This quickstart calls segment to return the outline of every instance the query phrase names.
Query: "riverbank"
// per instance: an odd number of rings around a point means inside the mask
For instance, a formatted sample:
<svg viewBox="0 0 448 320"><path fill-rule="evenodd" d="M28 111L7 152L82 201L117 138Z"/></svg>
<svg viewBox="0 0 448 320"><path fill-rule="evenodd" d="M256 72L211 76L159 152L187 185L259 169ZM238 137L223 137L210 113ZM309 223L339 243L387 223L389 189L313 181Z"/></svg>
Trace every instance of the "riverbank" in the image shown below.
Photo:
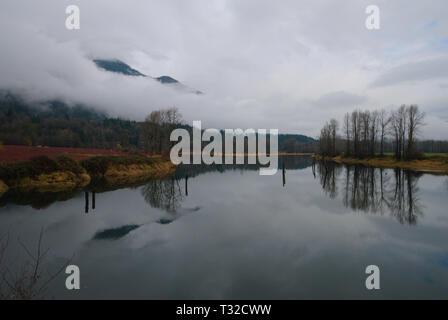
<svg viewBox="0 0 448 320"><path fill-rule="evenodd" d="M20 191L24 191L37 190L41 192L62 192L86 186L88 185L91 179L89 175L85 173L78 174L68 171L57 171L46 174L41 174L37 176L33 177L26 177L19 180L12 182L8 189L16 189Z"/></svg>
<svg viewBox="0 0 448 320"><path fill-rule="evenodd" d="M81 161L77 161L64 156L53 159L43 156L32 158L31 160L12 163L0 166L0 197L9 190L24 192L32 190L40 192L63 192L81 188L87 187L93 179L102 178L108 181L109 184L118 186L140 181L165 177L174 173L175 167L170 160L155 156L151 157L139 154L134 154L130 155L110 156L98 156L87 159Z"/></svg>
<svg viewBox="0 0 448 320"><path fill-rule="evenodd" d="M137 164L123 165L111 166L104 175L104 179L109 186L117 187L141 183L141 182L153 179L161 179L173 175L175 171L175 167L170 160L159 160L161 161L156 161L152 164Z"/></svg>
<svg viewBox="0 0 448 320"><path fill-rule="evenodd" d="M1 179L0 182L0 197L9 190L9 188Z"/></svg>
<svg viewBox="0 0 448 320"><path fill-rule="evenodd" d="M431 173L444 174L448 174L448 159L441 157L440 158L434 157L419 160L403 161L399 161L391 157L384 157L366 158L362 159L338 156L334 157L323 157L319 155L313 155L314 159L332 161L336 163L351 164L359 164L372 167L387 168L400 168L414 171Z"/></svg>

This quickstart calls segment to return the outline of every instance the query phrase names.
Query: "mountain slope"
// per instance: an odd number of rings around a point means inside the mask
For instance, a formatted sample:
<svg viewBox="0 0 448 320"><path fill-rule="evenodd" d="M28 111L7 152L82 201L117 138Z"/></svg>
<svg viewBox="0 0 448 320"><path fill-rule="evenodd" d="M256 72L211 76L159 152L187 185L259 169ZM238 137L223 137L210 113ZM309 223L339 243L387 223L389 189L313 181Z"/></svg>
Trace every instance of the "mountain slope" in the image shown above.
<svg viewBox="0 0 448 320"><path fill-rule="evenodd" d="M133 76L141 76L145 77L147 76L134 69L130 67L130 66L119 60L108 60L96 59L92 61L98 66L96 67L98 67L104 70L111 72L119 73L124 75Z"/></svg>
<svg viewBox="0 0 448 320"><path fill-rule="evenodd" d="M158 77L154 79L162 83L167 84L179 83L180 82L175 79L168 76L160 76L162 77Z"/></svg>
<svg viewBox="0 0 448 320"><path fill-rule="evenodd" d="M106 71L122 74L128 76L135 76L148 77L153 79L163 84L179 90L184 91L190 93L198 94L202 94L202 92L188 87L177 80L169 76L151 77L144 74L133 68L127 64L119 60L94 59L93 61L97 67Z"/></svg>

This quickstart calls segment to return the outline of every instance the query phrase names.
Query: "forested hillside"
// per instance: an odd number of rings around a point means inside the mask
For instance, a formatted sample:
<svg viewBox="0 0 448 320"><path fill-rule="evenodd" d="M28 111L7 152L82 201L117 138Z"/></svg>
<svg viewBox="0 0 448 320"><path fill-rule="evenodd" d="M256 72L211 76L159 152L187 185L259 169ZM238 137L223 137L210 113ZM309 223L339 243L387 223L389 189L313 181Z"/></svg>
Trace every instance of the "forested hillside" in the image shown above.
<svg viewBox="0 0 448 320"><path fill-rule="evenodd" d="M105 114L96 111L86 106L78 105L71 107L60 101L52 101L36 104L30 104L18 97L10 94L3 94L0 99L0 139L4 144L25 145L41 145L57 147L119 148L137 148L139 144L139 122L126 120L110 118Z"/></svg>
<svg viewBox="0 0 448 320"><path fill-rule="evenodd" d="M38 103L29 103L18 96L3 91L0 95L0 141L8 145L24 145L60 147L97 148L127 150L140 150L154 152L154 145L158 146L156 152L169 152L169 133L174 128L172 124L168 126L159 119L160 111L153 112L144 122L140 122L115 118L110 118L107 114L99 112L90 107L81 105L70 106L58 100ZM314 152L317 140L303 135L282 134L279 137L279 152ZM189 125L178 123L174 126L192 130Z"/></svg>

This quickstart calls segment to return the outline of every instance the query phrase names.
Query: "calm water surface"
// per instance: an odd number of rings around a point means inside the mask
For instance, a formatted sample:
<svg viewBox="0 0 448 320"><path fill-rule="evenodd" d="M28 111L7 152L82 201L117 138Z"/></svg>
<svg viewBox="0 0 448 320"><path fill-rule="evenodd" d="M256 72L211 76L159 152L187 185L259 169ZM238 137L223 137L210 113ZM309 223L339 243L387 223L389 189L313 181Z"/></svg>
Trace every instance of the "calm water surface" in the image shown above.
<svg viewBox="0 0 448 320"><path fill-rule="evenodd" d="M91 187L86 195L84 191L59 197L57 201L50 195L6 195L0 202L0 234L11 233L7 261L12 269L19 267L26 257L24 251L14 240L18 237L31 248L35 248L41 227L45 228L43 247L50 247L45 266L52 272L73 255L72 264L79 265L81 272L81 291L67 291L64 273L52 282L47 297L68 299L93 298L208 299L392 298L448 298L448 192L447 177L399 171L317 164L313 166L310 158L288 157L280 161L286 167L273 176L260 176L255 166L192 166L179 168L175 178L148 182L140 186L112 191ZM372 264L379 265L381 272L381 289L376 291L365 290L365 267Z"/></svg>

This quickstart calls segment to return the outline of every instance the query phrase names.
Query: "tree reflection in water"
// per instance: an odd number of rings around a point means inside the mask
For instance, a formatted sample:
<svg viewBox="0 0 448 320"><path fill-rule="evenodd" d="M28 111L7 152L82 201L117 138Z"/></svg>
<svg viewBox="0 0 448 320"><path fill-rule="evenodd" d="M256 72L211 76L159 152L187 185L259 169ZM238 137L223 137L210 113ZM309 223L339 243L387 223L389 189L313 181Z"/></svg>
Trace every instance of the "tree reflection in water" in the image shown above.
<svg viewBox="0 0 448 320"><path fill-rule="evenodd" d="M341 167L336 165L334 162L323 161L319 161L317 164L317 169L319 176L320 182L324 191L326 195L333 199L337 197L338 193L337 184L337 179L341 172Z"/></svg>
<svg viewBox="0 0 448 320"><path fill-rule="evenodd" d="M161 209L169 213L176 213L179 208L184 197L179 183L179 179L174 178L176 177L171 177L171 178L159 180L153 180L147 183L142 189L142 194L144 197L146 202L152 206L150 207Z"/></svg>
<svg viewBox="0 0 448 320"><path fill-rule="evenodd" d="M358 165L344 165L344 166L329 162L322 161L316 163L318 177L325 193L331 198L336 198L338 195L338 182L340 182L343 204L355 211L360 211L373 214L389 214L402 223L413 225L417 224L418 217L423 215L422 206L418 194L419 194L418 181L423 174L397 168L395 169L386 169L360 166ZM338 178L344 170L343 179Z"/></svg>
<svg viewBox="0 0 448 320"><path fill-rule="evenodd" d="M180 210L182 201L187 197L189 192L188 183L190 177L195 177L202 174L210 172L224 172L228 170L239 170L243 171L250 170L255 171L260 169L260 164L226 165L213 165L199 164L197 165L180 165L176 168L176 172L174 176L166 179L150 181L142 187L142 194L145 200L151 207L163 210L173 215L181 215L188 212L195 212L199 210L199 207L189 208L184 208ZM283 187L287 184L285 175L286 169L294 170L308 168L312 162L312 157L294 157L282 156L280 162L282 166ZM170 219L161 219L160 223L167 223L173 221ZM185 183L184 188L181 187L181 181Z"/></svg>

